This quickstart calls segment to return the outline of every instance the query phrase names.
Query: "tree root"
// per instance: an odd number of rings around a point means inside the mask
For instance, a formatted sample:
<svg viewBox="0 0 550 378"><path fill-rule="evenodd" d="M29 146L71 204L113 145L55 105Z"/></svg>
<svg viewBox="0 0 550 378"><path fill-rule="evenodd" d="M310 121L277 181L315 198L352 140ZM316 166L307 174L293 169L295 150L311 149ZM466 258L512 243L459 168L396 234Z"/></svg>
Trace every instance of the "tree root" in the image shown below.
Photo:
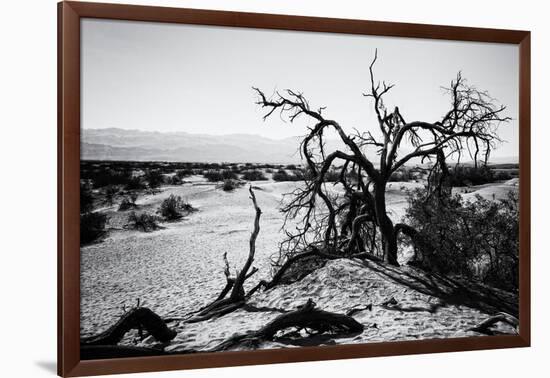
<svg viewBox="0 0 550 378"><path fill-rule="evenodd" d="M310 335L319 335L329 333L334 337L351 335L363 332L364 326L348 315L334 313L321 310L315 308L315 304L310 298L305 305L301 306L295 311L284 313L273 320L259 330L239 335L234 336L215 347L210 351L224 351L239 346L257 346L261 341L284 340L287 342L299 334L296 330L304 330ZM281 333L290 329L294 329L294 332ZM304 339L301 335L298 339Z"/></svg>
<svg viewBox="0 0 550 378"><path fill-rule="evenodd" d="M229 264L227 258L227 253L224 253L223 257L225 264L224 273L226 277L226 284L216 299L208 305L193 313L195 315L185 321L189 323L194 323L225 315L237 309L242 306L250 295L246 295L244 288L244 282L257 272L257 268L252 266L255 254L255 243L260 230L260 219L262 212L257 203L255 195L251 185L249 189L250 196L256 213L254 223L254 228L251 235L249 243L249 255L243 267L237 274L235 278L230 276Z"/></svg>
<svg viewBox="0 0 550 378"><path fill-rule="evenodd" d="M85 338L81 338L80 346L107 345L115 345L119 343L127 332L133 329L144 329L156 339L161 342L168 342L175 338L177 332L167 327L162 318L148 308L140 307L136 307L125 313L115 324L105 331L95 336Z"/></svg>
<svg viewBox="0 0 550 378"><path fill-rule="evenodd" d="M216 352L228 350L237 347L257 347L262 341L277 341L282 343L298 345L304 344L308 339L312 339L311 345L319 344L323 340L331 340L338 337L352 336L363 332L364 326L348 315L334 313L317 309L314 303L310 298L304 305L293 311L284 312L259 330L233 336L210 350L201 350L201 352ZM175 338L176 332L167 328L162 319L148 308L134 308L122 317L113 327L99 335L81 340L81 360L123 357L150 356L196 353L200 350L188 350L173 352L167 352L161 348L154 348L116 345L128 330L142 324L158 341L167 342ZM307 336L301 335L300 330L306 331Z"/></svg>
<svg viewBox="0 0 550 378"><path fill-rule="evenodd" d="M491 330L491 327L495 324L499 322L503 322L508 324L514 327L517 333L519 325L519 319L509 314L501 312L485 320L476 326L467 330L473 331L487 335L494 335L495 331Z"/></svg>

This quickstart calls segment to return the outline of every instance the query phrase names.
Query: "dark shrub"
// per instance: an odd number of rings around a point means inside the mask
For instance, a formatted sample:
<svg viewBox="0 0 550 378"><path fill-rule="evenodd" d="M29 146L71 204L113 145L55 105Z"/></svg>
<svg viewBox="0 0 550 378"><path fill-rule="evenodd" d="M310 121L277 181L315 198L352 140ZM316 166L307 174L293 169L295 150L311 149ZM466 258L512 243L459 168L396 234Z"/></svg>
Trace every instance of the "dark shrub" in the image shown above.
<svg viewBox="0 0 550 378"><path fill-rule="evenodd" d="M413 175L410 169L406 168L402 168L396 171L397 172L392 173L389 179L390 182L407 182L415 179L414 178Z"/></svg>
<svg viewBox="0 0 550 378"><path fill-rule="evenodd" d="M98 212L88 212L80 215L80 244L83 245L91 243L98 240L102 236L105 234L105 226L108 219L106 215Z"/></svg>
<svg viewBox="0 0 550 378"><path fill-rule="evenodd" d="M238 183L234 180L229 179L225 180L224 181L222 187L223 190L226 191L232 191L236 188L238 187Z"/></svg>
<svg viewBox="0 0 550 378"><path fill-rule="evenodd" d="M181 179L181 178L176 175L175 175L170 178L170 184L173 185L182 185L183 183Z"/></svg>
<svg viewBox="0 0 550 378"><path fill-rule="evenodd" d="M185 214L196 210L188 203L183 200L180 196L176 196L172 194L162 202L161 206L158 211L166 220L177 220L182 218Z"/></svg>
<svg viewBox="0 0 550 378"><path fill-rule="evenodd" d="M116 195L118 192L118 188L112 185L107 185L104 190L105 200L108 205L111 206L113 205Z"/></svg>
<svg viewBox="0 0 550 378"><path fill-rule="evenodd" d="M124 188L126 189L124 190L141 190L145 189L145 185L139 177L131 177L127 182Z"/></svg>
<svg viewBox="0 0 550 378"><path fill-rule="evenodd" d="M242 176L243 181L244 180L251 181L256 181L267 180L267 178L263 173L262 171L258 170L248 170L250 171L245 171Z"/></svg>
<svg viewBox="0 0 550 378"><path fill-rule="evenodd" d="M130 196L130 200L132 204L136 205L136 202L138 198L138 193L136 192L132 192L131 194L130 192L129 198Z"/></svg>
<svg viewBox="0 0 550 378"><path fill-rule="evenodd" d="M310 179L310 175L308 171L304 172L303 170L297 169L292 173L294 174L289 174L286 170L282 169L279 169L278 171L274 173L272 177L274 181L302 181L308 179ZM327 175L329 175L328 172Z"/></svg>
<svg viewBox="0 0 550 378"><path fill-rule="evenodd" d="M93 210L93 205L94 199L91 188L89 185L81 182L80 187L80 214L89 212Z"/></svg>
<svg viewBox="0 0 550 378"><path fill-rule="evenodd" d="M409 206L406 214L408 223L418 231L414 244L416 248L415 263L425 268L444 274L457 274L462 276L480 280L486 283L508 290L516 290L518 286L518 253L519 249L518 228L518 194L511 191L505 200L496 201L486 200L477 195L476 201L464 201L460 195L444 194L440 197L433 195L427 198L425 190L416 190L410 193Z"/></svg>
<svg viewBox="0 0 550 378"><path fill-rule="evenodd" d="M338 181L340 177L340 173L338 171L330 169L325 175L324 178L325 183L326 182L334 182Z"/></svg>
<svg viewBox="0 0 550 378"><path fill-rule="evenodd" d="M449 184L454 187L466 186L475 185L480 185L496 181L492 170L488 166L484 165L476 167L470 166L459 165L451 169L449 173Z"/></svg>
<svg viewBox="0 0 550 378"><path fill-rule="evenodd" d="M147 232L153 231L159 229L160 227L157 222L159 217L146 213L137 214L133 211L129 214L127 223L126 228Z"/></svg>
<svg viewBox="0 0 550 378"><path fill-rule="evenodd" d="M193 175L194 173L192 169L181 169L176 172L176 178L177 176L180 180L186 177Z"/></svg>
<svg viewBox="0 0 550 378"><path fill-rule="evenodd" d="M107 166L102 166L97 168L89 170L84 171L81 175L83 179L87 179L92 180L94 188L101 188L110 185L125 185L131 177L131 171L125 169L119 170L121 169L110 168Z"/></svg>
<svg viewBox="0 0 550 378"><path fill-rule="evenodd" d="M121 202L119 206L118 211L126 211L132 208L136 208L138 206L134 203L137 199L137 195L133 195L135 194L133 193L128 197L124 197Z"/></svg>
<svg viewBox="0 0 550 378"><path fill-rule="evenodd" d="M290 164L286 166L285 169L290 170L296 170L297 168L297 166L293 164Z"/></svg>
<svg viewBox="0 0 550 378"><path fill-rule="evenodd" d="M238 178L236 173L234 171L228 170L209 170L205 172L203 172L203 176L209 181L212 182L216 182L225 180L230 179L235 180Z"/></svg>
<svg viewBox="0 0 550 378"><path fill-rule="evenodd" d="M279 169L278 171L273 174L273 180L276 181L291 181L291 178L289 174L283 169Z"/></svg>
<svg viewBox="0 0 550 378"><path fill-rule="evenodd" d="M223 179L221 172L212 170L208 170L208 171L203 172L203 175L208 181L213 182L222 181Z"/></svg>
<svg viewBox="0 0 550 378"><path fill-rule="evenodd" d="M506 181L511 179L515 177L508 171L504 170L499 170L494 173L494 180L497 181Z"/></svg>
<svg viewBox="0 0 550 378"><path fill-rule="evenodd" d="M150 189L156 189L160 187L164 180L164 178L160 170L147 170L145 174L145 179Z"/></svg>

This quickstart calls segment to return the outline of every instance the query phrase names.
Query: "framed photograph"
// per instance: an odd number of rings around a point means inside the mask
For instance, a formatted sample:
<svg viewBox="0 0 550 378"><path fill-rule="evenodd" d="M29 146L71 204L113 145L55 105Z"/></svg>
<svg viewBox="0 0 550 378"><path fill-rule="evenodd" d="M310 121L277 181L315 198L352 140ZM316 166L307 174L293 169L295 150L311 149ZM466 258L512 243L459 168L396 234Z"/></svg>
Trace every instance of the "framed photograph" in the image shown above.
<svg viewBox="0 0 550 378"><path fill-rule="evenodd" d="M76 376L530 346L530 32L521 31L77 2L59 2L58 115L59 134L58 374Z"/></svg>

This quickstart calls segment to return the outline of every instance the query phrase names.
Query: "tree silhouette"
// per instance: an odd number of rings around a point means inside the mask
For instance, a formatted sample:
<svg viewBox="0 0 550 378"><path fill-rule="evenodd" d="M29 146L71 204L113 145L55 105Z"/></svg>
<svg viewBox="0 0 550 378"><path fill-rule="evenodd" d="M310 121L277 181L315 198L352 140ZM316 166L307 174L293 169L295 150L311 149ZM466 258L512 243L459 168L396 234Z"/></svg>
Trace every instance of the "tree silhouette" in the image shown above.
<svg viewBox="0 0 550 378"><path fill-rule="evenodd" d="M477 167L478 162L486 164L491 152L500 140L497 131L500 124L511 119L502 115L506 107L499 104L486 92L469 85L459 72L446 91L450 96L450 109L437 121L408 121L396 105L391 112L384 103L384 97L394 86L385 83L376 82L373 69L378 57L376 53L369 67L370 77L370 90L363 95L371 100L377 119L377 131L357 131L348 135L337 121L325 118L322 113L324 108L314 110L302 93L291 90L275 93L270 99L259 88L253 88L258 95L257 105L267 109L264 120L276 112L293 122L301 116L315 121L301 141L300 152L310 172L304 186L291 193L291 199L282 209L286 216L285 226L291 220L294 227L284 227L287 237L281 247L282 256L287 258L312 246L323 248L328 253L342 253L351 255L365 251L372 252L380 248L386 262L397 265L397 239L400 232L413 237L416 231L404 223L394 224L387 214L386 203L386 187L392 173L412 162L430 162L427 191L437 193L444 189L448 172L447 161L451 156L459 161L467 152ZM339 182L345 190L345 198L339 199L326 188L326 175L335 164L341 164ZM340 150L326 151L324 136L329 129L334 129L346 148ZM379 161L369 159L366 152L375 149Z"/></svg>

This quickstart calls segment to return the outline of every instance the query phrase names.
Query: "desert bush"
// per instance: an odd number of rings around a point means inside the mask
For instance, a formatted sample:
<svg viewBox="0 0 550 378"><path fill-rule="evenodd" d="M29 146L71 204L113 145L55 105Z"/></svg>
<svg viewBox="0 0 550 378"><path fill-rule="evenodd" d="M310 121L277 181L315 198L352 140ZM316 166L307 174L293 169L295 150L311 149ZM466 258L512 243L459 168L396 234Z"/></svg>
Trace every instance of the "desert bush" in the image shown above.
<svg viewBox="0 0 550 378"><path fill-rule="evenodd" d="M494 180L497 181L506 181L511 179L515 177L508 171L503 170L499 170L499 171L494 172Z"/></svg>
<svg viewBox="0 0 550 378"><path fill-rule="evenodd" d="M470 166L459 165L450 170L449 175L449 184L454 187L476 185L480 185L496 181L492 170L488 166L484 165L476 167Z"/></svg>
<svg viewBox="0 0 550 378"><path fill-rule="evenodd" d="M193 175L194 173L192 169L181 169L176 171L175 177L179 178L181 180L186 177Z"/></svg>
<svg viewBox="0 0 550 378"><path fill-rule="evenodd" d="M125 227L131 229L137 230L145 232L150 232L159 229L160 227L158 224L158 217L147 213L136 214L133 210L128 217L127 223Z"/></svg>
<svg viewBox="0 0 550 378"><path fill-rule="evenodd" d="M244 180L251 181L256 181L267 180L267 178L263 173L262 171L258 170L248 170L250 171L245 171L242 176L243 181Z"/></svg>
<svg viewBox="0 0 550 378"><path fill-rule="evenodd" d="M298 167L294 164L288 164L290 165L286 165L285 169L288 170L296 170L297 168Z"/></svg>
<svg viewBox="0 0 550 378"><path fill-rule="evenodd" d="M102 188L106 186L113 185L125 185L131 177L131 171L126 169L121 170L107 167L99 167L99 168L87 170L82 173L82 178L85 179L92 180L94 188Z"/></svg>
<svg viewBox="0 0 550 378"><path fill-rule="evenodd" d="M182 179L176 175L175 175L170 178L170 184L173 185L182 185L183 183Z"/></svg>
<svg viewBox="0 0 550 378"><path fill-rule="evenodd" d="M159 188L164 181L164 178L160 170L154 169L150 169L146 171L145 175L145 179L150 189L155 189Z"/></svg>
<svg viewBox="0 0 550 378"><path fill-rule="evenodd" d="M119 211L126 211L132 208L136 208L137 206L135 202L136 202L137 198L137 193L131 193L129 197L124 197L119 205L118 210Z"/></svg>
<svg viewBox="0 0 550 378"><path fill-rule="evenodd" d="M137 202L138 196L139 196L137 192L131 192L129 196L130 198L131 204L132 202L135 206L136 200Z"/></svg>
<svg viewBox="0 0 550 378"><path fill-rule="evenodd" d="M284 169L279 169L278 171L274 173L272 177L274 181L302 181L308 178L307 171L305 172L299 169L297 169L292 173L294 174L290 174Z"/></svg>
<svg viewBox="0 0 550 378"><path fill-rule="evenodd" d="M331 170L326 173L324 177L324 181L327 182L334 182L338 181L340 177L340 173L336 170L331 169Z"/></svg>
<svg viewBox="0 0 550 378"><path fill-rule="evenodd" d="M518 228L518 196L516 192L510 191L506 199L498 201L486 200L479 196L473 201L465 201L460 195L443 194L439 196L433 195L427 198L424 190L415 190L409 194L409 206L406 212L407 222L419 232L412 242L416 251L414 262L426 269L445 274L455 274L481 281L503 289L514 291L518 289L518 253L519 249Z"/></svg>
<svg viewBox="0 0 550 378"><path fill-rule="evenodd" d="M414 180L414 176L409 168L402 168L392 173L388 181L393 182L407 182L413 180Z"/></svg>
<svg viewBox="0 0 550 378"><path fill-rule="evenodd" d="M279 169L278 171L273 174L273 180L276 181L291 181L291 178L289 174L283 169Z"/></svg>
<svg viewBox="0 0 550 378"><path fill-rule="evenodd" d="M232 191L236 188L238 187L238 183L234 180L228 179L226 181L225 179L222 185L222 190L227 191Z"/></svg>
<svg viewBox="0 0 550 378"><path fill-rule="evenodd" d="M141 190L145 189L145 185L139 177L133 177L129 179L125 185L124 189L127 190Z"/></svg>
<svg viewBox="0 0 550 378"><path fill-rule="evenodd" d="M99 212L87 212L80 215L80 244L82 245L89 244L96 241L105 234L105 226L108 219L106 215Z"/></svg>
<svg viewBox="0 0 550 378"><path fill-rule="evenodd" d="M226 170L210 170L203 172L203 176L209 181L212 182L216 182L230 179L234 180L238 179L238 178L237 174L233 171L228 169Z"/></svg>
<svg viewBox="0 0 550 378"><path fill-rule="evenodd" d="M158 211L164 219L171 221L180 219L187 213L189 213L196 210L191 205L183 200L180 196L176 196L172 194L162 202L160 207Z"/></svg>
<svg viewBox="0 0 550 378"><path fill-rule="evenodd" d="M231 170L227 169L225 169L221 171L222 177L224 180L228 180L229 179L234 180L238 179L238 177L236 173Z"/></svg>
<svg viewBox="0 0 550 378"><path fill-rule="evenodd" d="M108 205L111 206L113 205L115 198L118 192L119 191L117 187L112 185L107 185L104 190L105 200Z"/></svg>
<svg viewBox="0 0 550 378"><path fill-rule="evenodd" d="M90 186L86 183L81 182L80 185L80 214L89 212L93 210L93 205L94 199L92 191Z"/></svg>

